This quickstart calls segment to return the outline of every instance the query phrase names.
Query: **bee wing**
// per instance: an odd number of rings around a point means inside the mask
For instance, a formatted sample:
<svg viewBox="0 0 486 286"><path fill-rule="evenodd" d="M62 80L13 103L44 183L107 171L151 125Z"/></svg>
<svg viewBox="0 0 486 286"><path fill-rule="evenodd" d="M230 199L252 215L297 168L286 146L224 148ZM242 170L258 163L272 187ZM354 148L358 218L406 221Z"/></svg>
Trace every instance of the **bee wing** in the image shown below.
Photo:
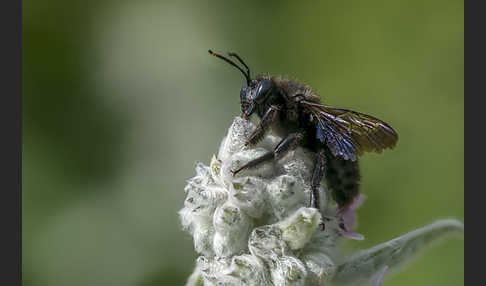
<svg viewBox="0 0 486 286"><path fill-rule="evenodd" d="M374 152L381 153L384 149L395 147L398 137L397 133L386 123L372 116L349 110L324 105L317 103L306 101L301 101L302 106L310 113L312 117L317 123L317 130L316 137L322 142L326 144L334 155L342 157L347 160L351 160L355 161L357 157L365 152Z"/></svg>

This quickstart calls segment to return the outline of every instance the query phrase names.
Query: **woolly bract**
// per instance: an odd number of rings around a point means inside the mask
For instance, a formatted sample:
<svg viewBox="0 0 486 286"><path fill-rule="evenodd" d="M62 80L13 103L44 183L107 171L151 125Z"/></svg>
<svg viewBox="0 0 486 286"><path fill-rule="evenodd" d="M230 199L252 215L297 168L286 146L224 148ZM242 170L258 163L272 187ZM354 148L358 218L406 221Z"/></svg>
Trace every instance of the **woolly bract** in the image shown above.
<svg viewBox="0 0 486 286"><path fill-rule="evenodd" d="M380 285L387 270L394 268L434 241L448 233L462 232L463 224L454 220L440 221L390 241L347 257L342 256L337 245L342 238L363 239L362 235L352 232L356 220L354 211L362 202L364 196L360 196L346 209L338 211L334 203L329 200L325 190L321 188L321 210L309 207L310 187L309 183L313 168L314 154L300 147L277 160L265 163L255 168L244 170L234 177L231 172L251 160L273 149L281 139L268 134L256 147L245 147L244 142L255 127L251 122L238 117L233 122L221 144L217 155L214 155L209 166L200 163L196 165L196 176L188 180L185 188L186 196L184 207L179 213L183 228L193 236L195 250L199 255L194 272L187 281L187 285L369 285ZM326 225L324 231L320 226L321 221Z"/></svg>

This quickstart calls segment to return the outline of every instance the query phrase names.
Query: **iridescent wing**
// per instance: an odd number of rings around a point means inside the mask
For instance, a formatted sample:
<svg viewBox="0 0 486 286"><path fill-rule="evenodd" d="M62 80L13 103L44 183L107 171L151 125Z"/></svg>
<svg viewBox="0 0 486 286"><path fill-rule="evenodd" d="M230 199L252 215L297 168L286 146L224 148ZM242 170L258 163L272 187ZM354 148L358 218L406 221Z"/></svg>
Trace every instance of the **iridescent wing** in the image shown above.
<svg viewBox="0 0 486 286"><path fill-rule="evenodd" d="M313 102L305 101L300 101L301 104L307 112L311 113L311 118L315 121L317 130L316 137L322 142L328 146L333 155L342 157L347 160L355 161L357 157L365 152L374 152L381 153L384 149L395 147L398 137L397 133L386 123L372 116L349 110L332 107Z"/></svg>

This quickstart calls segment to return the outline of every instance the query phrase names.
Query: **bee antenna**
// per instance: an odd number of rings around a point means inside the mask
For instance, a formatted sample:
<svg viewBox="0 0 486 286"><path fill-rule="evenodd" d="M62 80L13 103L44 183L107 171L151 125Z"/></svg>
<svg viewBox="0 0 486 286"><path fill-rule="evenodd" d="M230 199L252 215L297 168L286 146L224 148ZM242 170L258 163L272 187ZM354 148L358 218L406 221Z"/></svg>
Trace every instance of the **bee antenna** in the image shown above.
<svg viewBox="0 0 486 286"><path fill-rule="evenodd" d="M249 74L245 73L242 68L229 59L217 53L215 53L211 50L208 50L209 54L217 57L225 61L231 65L235 67L242 72L246 79L248 85L250 85L251 80ZM244 63L245 67L247 66ZM248 70L248 67L247 68Z"/></svg>
<svg viewBox="0 0 486 286"><path fill-rule="evenodd" d="M250 74L250 70L248 66L246 64L236 53L232 52L231 52L227 54L230 54L228 55L236 58L237 58L237 59L241 64L245 66L247 70L247 74L249 78L251 78Z"/></svg>

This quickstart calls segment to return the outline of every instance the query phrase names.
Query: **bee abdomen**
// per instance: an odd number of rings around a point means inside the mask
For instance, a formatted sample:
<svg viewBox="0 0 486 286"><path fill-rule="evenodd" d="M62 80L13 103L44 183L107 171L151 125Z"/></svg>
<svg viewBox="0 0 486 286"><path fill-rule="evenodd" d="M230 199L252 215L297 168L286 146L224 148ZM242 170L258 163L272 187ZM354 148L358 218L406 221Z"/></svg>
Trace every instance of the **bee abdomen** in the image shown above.
<svg viewBox="0 0 486 286"><path fill-rule="evenodd" d="M325 176L328 188L331 189L333 198L340 207L346 206L352 202L355 197L359 194L360 175L358 161L345 160L339 157L336 157L328 153L327 160L327 167Z"/></svg>

